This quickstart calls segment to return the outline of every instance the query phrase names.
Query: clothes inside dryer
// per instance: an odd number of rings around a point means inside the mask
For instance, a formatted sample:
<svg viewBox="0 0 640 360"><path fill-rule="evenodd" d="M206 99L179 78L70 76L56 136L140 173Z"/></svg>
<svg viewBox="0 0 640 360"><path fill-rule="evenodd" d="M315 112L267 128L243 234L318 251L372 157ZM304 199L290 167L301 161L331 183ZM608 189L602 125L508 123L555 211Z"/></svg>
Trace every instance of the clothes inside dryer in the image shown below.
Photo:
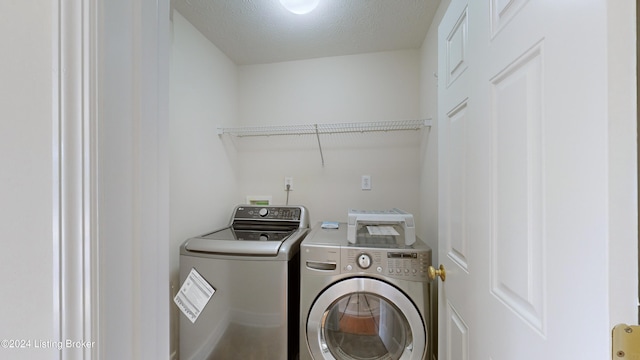
<svg viewBox="0 0 640 360"><path fill-rule="evenodd" d="M399 359L407 346L412 343L411 331L404 316L397 307L384 298L372 293L359 292L348 294L338 299L327 310L324 325L324 334L327 347L336 359Z"/></svg>

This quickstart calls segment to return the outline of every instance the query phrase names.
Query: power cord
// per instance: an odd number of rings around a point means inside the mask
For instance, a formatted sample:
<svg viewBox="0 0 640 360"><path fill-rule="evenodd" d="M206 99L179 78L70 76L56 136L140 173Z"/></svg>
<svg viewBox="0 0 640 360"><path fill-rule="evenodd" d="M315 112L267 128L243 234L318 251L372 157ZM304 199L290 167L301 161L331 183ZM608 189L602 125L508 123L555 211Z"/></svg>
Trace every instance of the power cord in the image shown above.
<svg viewBox="0 0 640 360"><path fill-rule="evenodd" d="M286 190L285 190L287 194L286 197L286 204L284 205L288 205L289 197L289 192L291 191L290 188L290 184L287 184L286 186Z"/></svg>

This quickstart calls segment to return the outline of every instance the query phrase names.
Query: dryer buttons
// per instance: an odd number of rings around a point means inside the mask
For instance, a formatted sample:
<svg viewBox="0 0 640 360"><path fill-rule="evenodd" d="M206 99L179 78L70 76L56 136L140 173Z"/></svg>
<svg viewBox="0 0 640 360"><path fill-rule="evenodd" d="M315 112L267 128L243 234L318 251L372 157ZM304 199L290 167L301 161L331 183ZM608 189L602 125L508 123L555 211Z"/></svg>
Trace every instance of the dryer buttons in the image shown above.
<svg viewBox="0 0 640 360"><path fill-rule="evenodd" d="M364 253L358 256L357 262L359 267L363 269L368 269L371 265L372 263L371 258L368 254L364 254Z"/></svg>

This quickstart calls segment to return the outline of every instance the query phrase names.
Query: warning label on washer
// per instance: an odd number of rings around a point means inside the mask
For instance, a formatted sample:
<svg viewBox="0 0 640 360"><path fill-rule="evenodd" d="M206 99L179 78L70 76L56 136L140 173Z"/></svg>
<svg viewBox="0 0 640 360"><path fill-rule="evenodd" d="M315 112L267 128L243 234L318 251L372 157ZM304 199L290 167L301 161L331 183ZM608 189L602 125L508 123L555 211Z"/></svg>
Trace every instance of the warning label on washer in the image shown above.
<svg viewBox="0 0 640 360"><path fill-rule="evenodd" d="M182 312L193 324L216 291L193 267L182 285L178 293L174 298L174 302Z"/></svg>

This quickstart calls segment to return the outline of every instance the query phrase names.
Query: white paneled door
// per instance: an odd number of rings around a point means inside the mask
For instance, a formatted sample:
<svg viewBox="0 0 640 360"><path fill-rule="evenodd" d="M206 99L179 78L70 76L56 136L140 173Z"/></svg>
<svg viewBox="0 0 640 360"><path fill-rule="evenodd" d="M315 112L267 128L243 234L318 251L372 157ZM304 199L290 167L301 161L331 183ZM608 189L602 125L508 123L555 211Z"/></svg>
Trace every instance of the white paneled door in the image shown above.
<svg viewBox="0 0 640 360"><path fill-rule="evenodd" d="M609 278L607 274L610 214L609 123L608 115L607 1L507 0L452 0L438 30L439 74L439 259L446 269L447 279L439 285L439 360L465 360L609 359Z"/></svg>

